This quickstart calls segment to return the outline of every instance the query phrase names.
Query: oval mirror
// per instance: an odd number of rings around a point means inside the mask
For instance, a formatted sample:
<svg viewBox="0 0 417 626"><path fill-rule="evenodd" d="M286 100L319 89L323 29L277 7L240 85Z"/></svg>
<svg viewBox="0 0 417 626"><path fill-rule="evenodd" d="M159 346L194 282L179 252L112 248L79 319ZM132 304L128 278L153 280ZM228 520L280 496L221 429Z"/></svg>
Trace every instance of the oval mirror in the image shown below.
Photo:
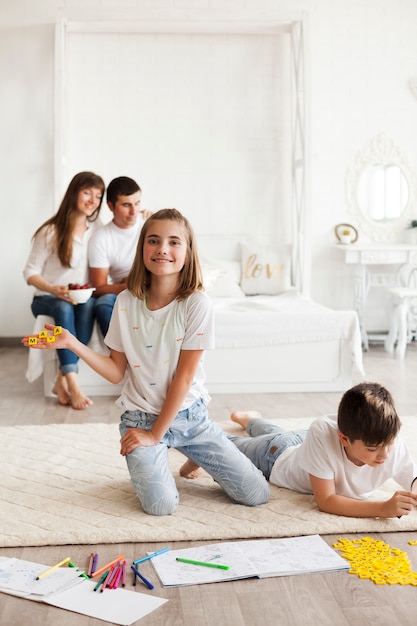
<svg viewBox="0 0 417 626"><path fill-rule="evenodd" d="M361 231L368 235L372 240L381 241L394 239L397 234L407 228L413 217L414 205L414 198L413 194L415 174L408 165L407 161L390 139L381 133L361 152L357 156L354 164L347 174L346 189L349 213L355 217Z"/></svg>

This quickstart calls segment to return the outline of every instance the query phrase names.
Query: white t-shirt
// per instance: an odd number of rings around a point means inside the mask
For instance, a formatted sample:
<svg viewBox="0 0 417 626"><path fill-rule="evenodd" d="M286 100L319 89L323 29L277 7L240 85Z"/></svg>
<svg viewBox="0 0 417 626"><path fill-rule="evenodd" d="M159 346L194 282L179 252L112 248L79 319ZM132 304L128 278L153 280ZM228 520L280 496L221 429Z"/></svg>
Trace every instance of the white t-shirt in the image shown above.
<svg viewBox="0 0 417 626"><path fill-rule="evenodd" d="M109 348L125 354L128 362L128 376L118 403L128 410L140 410L158 415L165 401L168 389L175 373L181 350L205 350L214 348L214 317L210 298L204 292L196 292L184 300L180 301L175 300L159 310L151 311L147 309L145 301L138 299L125 289L117 297L105 341ZM202 398L208 403L210 398L204 385L205 377L202 358L197 369L194 380L184 400L181 410L188 408L198 399Z"/></svg>
<svg viewBox="0 0 417 626"><path fill-rule="evenodd" d="M53 285L66 285L73 283L85 284L89 281L88 270L88 244L94 232L100 229L101 223L97 220L93 222L87 222L87 229L84 233L82 238L74 237L71 263L71 267L67 268L63 267L54 248L54 226L47 226L40 231L33 240L31 251L23 272L26 283L30 277L36 275L40 275L48 282ZM51 295L46 292L35 289L35 295Z"/></svg>
<svg viewBox="0 0 417 626"><path fill-rule="evenodd" d="M113 284L119 283L125 280L131 269L135 256L139 235L144 222L139 214L135 225L130 228L123 229L115 225L112 221L100 227L91 239L89 246L88 254L89 266L92 268L109 268L109 276Z"/></svg>
<svg viewBox="0 0 417 626"><path fill-rule="evenodd" d="M312 493L309 474L322 479L334 479L336 494L356 499L366 499L372 491L383 485L389 478L393 478L404 489L409 490L413 479L417 476L417 467L413 462L403 440L397 436L386 460L383 464L376 467L370 467L369 465L357 466L349 460L338 437L337 416L333 415L317 419L311 425L303 443L288 449L275 461L270 477L270 482L280 487L285 487L303 493Z"/></svg>

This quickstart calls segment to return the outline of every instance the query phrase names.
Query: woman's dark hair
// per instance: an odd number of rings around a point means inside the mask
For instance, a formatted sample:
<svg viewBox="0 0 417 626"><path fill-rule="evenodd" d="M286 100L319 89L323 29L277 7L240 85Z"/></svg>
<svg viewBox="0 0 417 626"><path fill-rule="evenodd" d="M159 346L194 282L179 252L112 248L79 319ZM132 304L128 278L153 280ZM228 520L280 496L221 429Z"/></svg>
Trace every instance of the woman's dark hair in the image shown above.
<svg viewBox="0 0 417 626"><path fill-rule="evenodd" d="M70 267L72 255L73 233L75 223L77 204L77 200L79 192L88 188L96 188L100 190L102 197L99 205L92 215L86 219L92 223L98 218L102 203L102 198L104 194L105 186L103 179L99 176L92 172L85 171L76 174L70 182L56 214L50 218L39 227L34 234L34 238L44 227L54 226L55 248L59 259L63 267Z"/></svg>

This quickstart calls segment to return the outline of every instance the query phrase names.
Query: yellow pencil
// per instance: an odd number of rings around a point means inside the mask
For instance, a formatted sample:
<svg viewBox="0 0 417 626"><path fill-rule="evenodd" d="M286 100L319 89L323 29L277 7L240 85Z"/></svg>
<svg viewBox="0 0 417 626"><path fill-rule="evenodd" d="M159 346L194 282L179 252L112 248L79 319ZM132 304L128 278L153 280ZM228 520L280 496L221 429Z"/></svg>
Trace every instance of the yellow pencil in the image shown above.
<svg viewBox="0 0 417 626"><path fill-rule="evenodd" d="M67 563L70 561L70 557L65 558L65 559L53 566L43 572L36 577L36 580L38 580L43 577L54 571L54 570Z"/></svg>

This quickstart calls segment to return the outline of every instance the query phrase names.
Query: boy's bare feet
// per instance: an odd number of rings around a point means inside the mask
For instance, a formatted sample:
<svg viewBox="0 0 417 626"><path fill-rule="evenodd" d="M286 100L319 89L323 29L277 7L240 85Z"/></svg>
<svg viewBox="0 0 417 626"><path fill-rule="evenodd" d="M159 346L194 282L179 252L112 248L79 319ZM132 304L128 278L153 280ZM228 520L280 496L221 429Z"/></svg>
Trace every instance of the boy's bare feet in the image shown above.
<svg viewBox="0 0 417 626"><path fill-rule="evenodd" d="M71 401L68 389L68 386L65 378L59 370L55 383L52 391L58 398L59 403L63 405L67 405L71 404Z"/></svg>
<svg viewBox="0 0 417 626"><path fill-rule="evenodd" d="M180 476L189 479L194 479L199 477L201 473L200 472L200 467L196 464L189 458L181 467L179 471Z"/></svg>
<svg viewBox="0 0 417 626"><path fill-rule="evenodd" d="M256 419L261 417L261 414L257 411L252 410L248 411L236 411L231 413L230 418L234 422L239 424L242 428L246 429L247 426L252 419Z"/></svg>
<svg viewBox="0 0 417 626"><path fill-rule="evenodd" d="M74 372L70 372L65 376L68 387L68 391L71 407L78 410L82 410L87 408L93 404L92 400L82 392L79 386L78 381L78 375Z"/></svg>

